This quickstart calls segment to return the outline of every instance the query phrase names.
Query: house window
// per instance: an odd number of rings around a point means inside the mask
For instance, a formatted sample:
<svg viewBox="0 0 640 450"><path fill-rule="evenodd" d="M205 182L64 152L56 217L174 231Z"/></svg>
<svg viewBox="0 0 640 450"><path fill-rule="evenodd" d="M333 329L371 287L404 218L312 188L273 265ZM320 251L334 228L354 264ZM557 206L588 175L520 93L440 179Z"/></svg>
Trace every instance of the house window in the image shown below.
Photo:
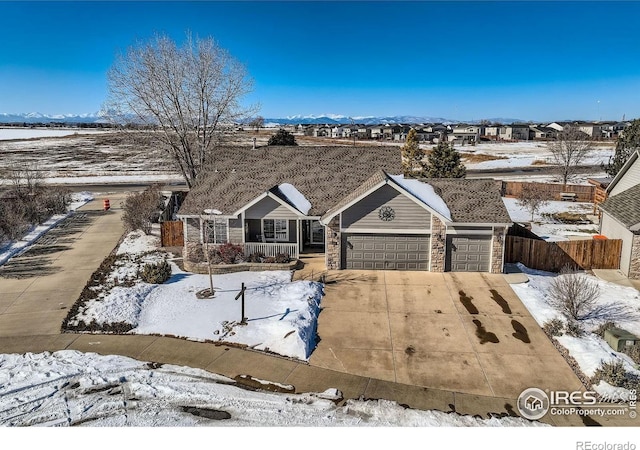
<svg viewBox="0 0 640 450"><path fill-rule="evenodd" d="M289 238L288 221L287 219L263 219L263 234L265 239L277 241L288 241Z"/></svg>
<svg viewBox="0 0 640 450"><path fill-rule="evenodd" d="M204 224L204 233L205 243L223 244L228 242L227 233L228 235L227 219L213 219L215 220L205 221Z"/></svg>

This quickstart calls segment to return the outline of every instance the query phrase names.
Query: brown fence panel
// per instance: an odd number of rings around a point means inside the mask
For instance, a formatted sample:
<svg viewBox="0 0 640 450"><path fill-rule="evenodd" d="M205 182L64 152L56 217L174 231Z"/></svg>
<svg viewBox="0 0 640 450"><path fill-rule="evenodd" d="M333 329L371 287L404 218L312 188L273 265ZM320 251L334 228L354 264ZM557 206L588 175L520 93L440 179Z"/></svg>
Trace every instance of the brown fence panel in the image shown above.
<svg viewBox="0 0 640 450"><path fill-rule="evenodd" d="M576 193L576 201L583 202L593 202L595 194L595 186L591 185L576 185L568 184L566 185L554 183L536 183L507 181L503 181L502 186L502 194L506 197L518 198L521 194L524 185L535 185L546 191L548 200L561 200L560 193Z"/></svg>
<svg viewBox="0 0 640 450"><path fill-rule="evenodd" d="M559 272L564 266L568 265L574 268L591 269L619 269L622 240L589 240L554 242L549 242L516 236L507 236L505 243L505 262L510 263L520 262L529 268L553 272Z"/></svg>
<svg viewBox="0 0 640 450"><path fill-rule="evenodd" d="M161 244L163 247L167 247L184 246L184 236L183 225L182 221L166 221L161 223Z"/></svg>

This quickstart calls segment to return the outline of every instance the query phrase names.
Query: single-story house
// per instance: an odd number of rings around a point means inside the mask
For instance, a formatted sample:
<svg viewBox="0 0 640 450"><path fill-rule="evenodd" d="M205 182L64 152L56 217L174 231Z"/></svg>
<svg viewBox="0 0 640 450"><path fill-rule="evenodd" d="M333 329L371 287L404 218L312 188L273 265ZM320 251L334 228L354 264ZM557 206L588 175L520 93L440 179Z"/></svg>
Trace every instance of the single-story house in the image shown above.
<svg viewBox="0 0 640 450"><path fill-rule="evenodd" d="M607 187L607 199L599 205L602 212L600 223L600 233L609 238L623 240L620 264L620 270L628 277L634 279L640 279L640 157L640 150L636 150Z"/></svg>
<svg viewBox="0 0 640 450"><path fill-rule="evenodd" d="M216 245L229 242L243 245L246 253L261 252L268 256L283 252L297 258L299 254L312 250L324 252L327 269L380 269L446 271L502 272L506 231L512 222L500 196L500 184L492 180L474 179L404 179L398 147L302 147L267 147L254 150L249 147L230 147L219 150L214 169L205 170L183 203L177 217L184 222L185 258L198 253L205 242Z"/></svg>

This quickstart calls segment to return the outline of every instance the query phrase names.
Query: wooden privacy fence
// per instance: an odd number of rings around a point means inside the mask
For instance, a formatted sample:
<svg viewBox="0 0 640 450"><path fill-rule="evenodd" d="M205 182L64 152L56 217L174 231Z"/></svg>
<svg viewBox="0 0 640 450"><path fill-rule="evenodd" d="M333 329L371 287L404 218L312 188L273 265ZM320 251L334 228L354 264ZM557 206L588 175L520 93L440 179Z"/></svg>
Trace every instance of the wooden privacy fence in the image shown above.
<svg viewBox="0 0 640 450"><path fill-rule="evenodd" d="M617 239L603 240L588 240L553 242L549 242L517 236L507 236L505 242L505 263L512 263L520 262L529 268L553 272L558 272L566 265L576 268L589 269L619 269L622 244L622 240Z"/></svg>
<svg viewBox="0 0 640 450"><path fill-rule="evenodd" d="M591 185L574 185L568 184L566 185L554 183L537 183L506 181L502 181L502 196L509 197L518 198L521 194L524 185L533 185L545 191L549 200L562 200L560 193L576 193L576 201L581 202L594 202L595 186Z"/></svg>
<svg viewBox="0 0 640 450"><path fill-rule="evenodd" d="M183 221L166 221L160 223L161 235L161 244L163 247L167 247L184 246L184 240Z"/></svg>

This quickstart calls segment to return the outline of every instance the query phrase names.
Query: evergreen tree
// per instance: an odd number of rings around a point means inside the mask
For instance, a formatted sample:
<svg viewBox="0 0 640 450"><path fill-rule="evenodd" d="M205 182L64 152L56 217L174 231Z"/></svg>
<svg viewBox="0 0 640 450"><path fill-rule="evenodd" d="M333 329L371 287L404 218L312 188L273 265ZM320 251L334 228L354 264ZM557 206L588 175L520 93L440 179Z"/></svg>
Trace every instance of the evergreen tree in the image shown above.
<svg viewBox="0 0 640 450"><path fill-rule="evenodd" d="M423 176L426 169L425 163L423 161L425 154L423 150L419 146L417 133L415 129L411 129L408 134L405 143L401 149L403 169L405 177L418 177Z"/></svg>
<svg viewBox="0 0 640 450"><path fill-rule="evenodd" d="M273 145L286 146L296 146L297 144L295 138L293 134L283 129L281 129L269 138L268 144L269 146Z"/></svg>
<svg viewBox="0 0 640 450"><path fill-rule="evenodd" d="M459 153L447 142L445 137L441 138L437 146L428 156L428 165L425 175L430 178L464 178L466 175L466 168L462 163Z"/></svg>
<svg viewBox="0 0 640 450"><path fill-rule="evenodd" d="M614 177L620 170L629 158L633 152L640 148L640 119L634 119L630 126L624 129L623 133L618 138L616 144L615 152L613 156L609 158L608 164L603 165L603 168L609 176Z"/></svg>

